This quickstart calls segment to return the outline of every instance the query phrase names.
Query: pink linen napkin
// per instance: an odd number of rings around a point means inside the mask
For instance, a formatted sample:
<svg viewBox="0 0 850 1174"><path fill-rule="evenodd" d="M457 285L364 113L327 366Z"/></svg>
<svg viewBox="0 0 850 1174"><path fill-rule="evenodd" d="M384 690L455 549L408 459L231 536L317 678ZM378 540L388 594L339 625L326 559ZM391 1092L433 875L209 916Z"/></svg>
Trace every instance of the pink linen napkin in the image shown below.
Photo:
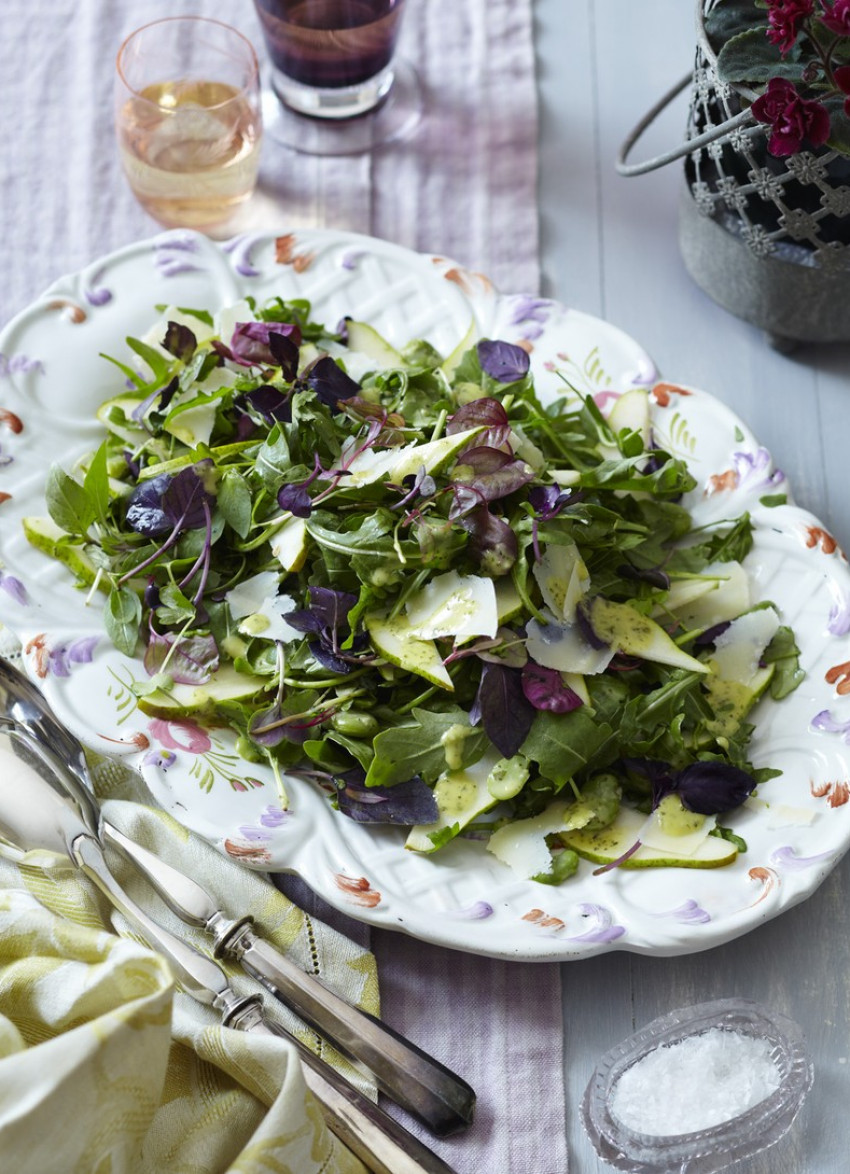
<svg viewBox="0 0 850 1174"><path fill-rule="evenodd" d="M505 292L535 294L539 287L537 183L537 119L531 0L410 0L400 49L420 72L427 114L414 137L368 157L316 159L265 146L258 206L268 214L268 228L317 225L374 234L421 251L442 254L487 275ZM0 241L4 272L0 285L0 321L4 322L58 277L90 263L98 256L158 230L134 201L120 172L112 127L112 77L115 52L123 36L138 24L183 12L216 17L241 28L263 54L259 22L246 0L149 0L142 12L93 0L4 0L4 35L0 42ZM299 902L362 942L369 939L378 962L384 1018L463 1075L479 1092L477 1120L466 1134L433 1145L459 1174L561 1174L567 1170L560 973L557 965L497 961L451 952L388 931L368 931L313 899L300 884L288 879L281 884Z"/></svg>

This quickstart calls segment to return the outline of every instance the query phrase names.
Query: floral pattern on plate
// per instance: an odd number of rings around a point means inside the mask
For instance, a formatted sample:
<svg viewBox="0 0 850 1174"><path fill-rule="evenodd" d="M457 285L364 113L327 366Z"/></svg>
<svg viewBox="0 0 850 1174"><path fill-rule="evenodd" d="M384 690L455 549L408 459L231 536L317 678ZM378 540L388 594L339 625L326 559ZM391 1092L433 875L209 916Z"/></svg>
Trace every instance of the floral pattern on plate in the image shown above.
<svg viewBox="0 0 850 1174"><path fill-rule="evenodd" d="M736 937L812 894L850 845L850 572L836 541L812 515L794 505L787 480L764 448L727 406L699 390L662 381L643 348L611 325L547 299L496 292L487 279L444 258L418 255L385 242L346 233L301 229L284 234L256 233L219 245L187 232L165 233L97 260L85 271L60 280L0 334L0 620L22 639L25 666L65 722L96 751L119 756L142 773L155 798L180 821L250 868L297 872L318 894L350 915L442 945L499 957L533 960L581 958L616 948L664 956L701 950ZM581 391L607 412L620 394L634 387L650 387L654 440L686 460L698 483L685 501L699 526L747 509L756 523L756 542L746 564L758 598L772 598L797 635L807 680L783 705L758 707L752 753L756 766L775 765L784 772L733 817L749 849L731 866L717 870L620 869L594 878L590 864L557 889L517 878L478 842L454 840L433 859L405 851L402 829L358 825L333 810L324 792L303 779L276 780L268 768L242 760L230 731L187 719L155 720L139 711L130 684L145 677L143 668L117 652L103 636L98 606L64 568L27 544L20 519L44 514L43 479L52 460L68 466L100 440L95 408L115 390L116 371L100 354L128 359L125 336L145 334L162 303L216 309L246 296L272 296L309 298L317 318L333 325L346 314L366 319L395 346L421 336L447 354L469 333L516 342L529 352L539 394L550 401Z"/></svg>

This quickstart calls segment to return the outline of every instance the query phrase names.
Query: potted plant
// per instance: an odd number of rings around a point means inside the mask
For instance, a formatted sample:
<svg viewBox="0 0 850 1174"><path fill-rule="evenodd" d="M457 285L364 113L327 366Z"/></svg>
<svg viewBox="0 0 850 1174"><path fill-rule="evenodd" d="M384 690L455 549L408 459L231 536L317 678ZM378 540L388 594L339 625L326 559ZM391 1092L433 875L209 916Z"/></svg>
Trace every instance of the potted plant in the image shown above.
<svg viewBox="0 0 850 1174"><path fill-rule="evenodd" d="M764 328L775 345L787 349L801 341L850 341L850 0L697 0L697 46L687 138L681 148L645 165L618 168L627 175L684 155L686 186L681 202L680 245L686 267L699 286L733 313ZM623 151L628 151L663 101L635 132Z"/></svg>

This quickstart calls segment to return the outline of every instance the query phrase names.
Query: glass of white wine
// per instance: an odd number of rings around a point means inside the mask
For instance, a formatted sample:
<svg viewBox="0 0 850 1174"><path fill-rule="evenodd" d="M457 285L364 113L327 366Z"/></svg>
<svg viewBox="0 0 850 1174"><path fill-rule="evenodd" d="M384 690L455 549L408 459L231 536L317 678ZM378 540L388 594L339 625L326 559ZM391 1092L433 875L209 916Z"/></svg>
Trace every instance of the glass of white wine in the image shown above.
<svg viewBox="0 0 850 1174"><path fill-rule="evenodd" d="M250 42L240 32L221 22L199 17L174 17L152 22L130 34L122 44L116 61L115 120L122 166L136 198L153 218L166 227L185 227L207 232L225 226L256 188L262 133L258 60Z"/></svg>

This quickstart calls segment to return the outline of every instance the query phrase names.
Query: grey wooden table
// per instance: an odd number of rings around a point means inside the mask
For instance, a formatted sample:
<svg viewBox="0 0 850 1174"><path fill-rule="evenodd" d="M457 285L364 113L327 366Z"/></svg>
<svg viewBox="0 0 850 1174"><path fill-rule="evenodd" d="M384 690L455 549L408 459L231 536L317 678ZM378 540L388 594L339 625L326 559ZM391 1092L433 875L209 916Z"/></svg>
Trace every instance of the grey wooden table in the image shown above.
<svg viewBox="0 0 850 1174"><path fill-rule="evenodd" d="M798 503L816 513L847 550L850 546L850 501L845 480L850 424L850 345L802 349L789 358L773 351L757 329L729 315L706 297L685 272L677 245L677 204L683 172L676 164L641 178L621 179L613 166L619 145L642 114L693 64L694 16L692 0L537 0L541 102L541 176L542 250L546 295L611 321L644 344L666 378L709 391L735 408L789 476ZM616 1042L667 1009L729 995L753 998L796 1019L806 1032L817 1072L813 1091L789 1137L768 1152L736 1167L740 1174L830 1174L849 1168L850 1118L845 1108L850 1082L850 859L846 858L814 896L772 922L727 945L684 958L652 959L621 953L563 966L568 1093L568 1128L572 1174L611 1169L599 1161L580 1129L578 1105L596 1059ZM639 149L647 157L682 140L687 112L686 94L668 110Z"/></svg>

